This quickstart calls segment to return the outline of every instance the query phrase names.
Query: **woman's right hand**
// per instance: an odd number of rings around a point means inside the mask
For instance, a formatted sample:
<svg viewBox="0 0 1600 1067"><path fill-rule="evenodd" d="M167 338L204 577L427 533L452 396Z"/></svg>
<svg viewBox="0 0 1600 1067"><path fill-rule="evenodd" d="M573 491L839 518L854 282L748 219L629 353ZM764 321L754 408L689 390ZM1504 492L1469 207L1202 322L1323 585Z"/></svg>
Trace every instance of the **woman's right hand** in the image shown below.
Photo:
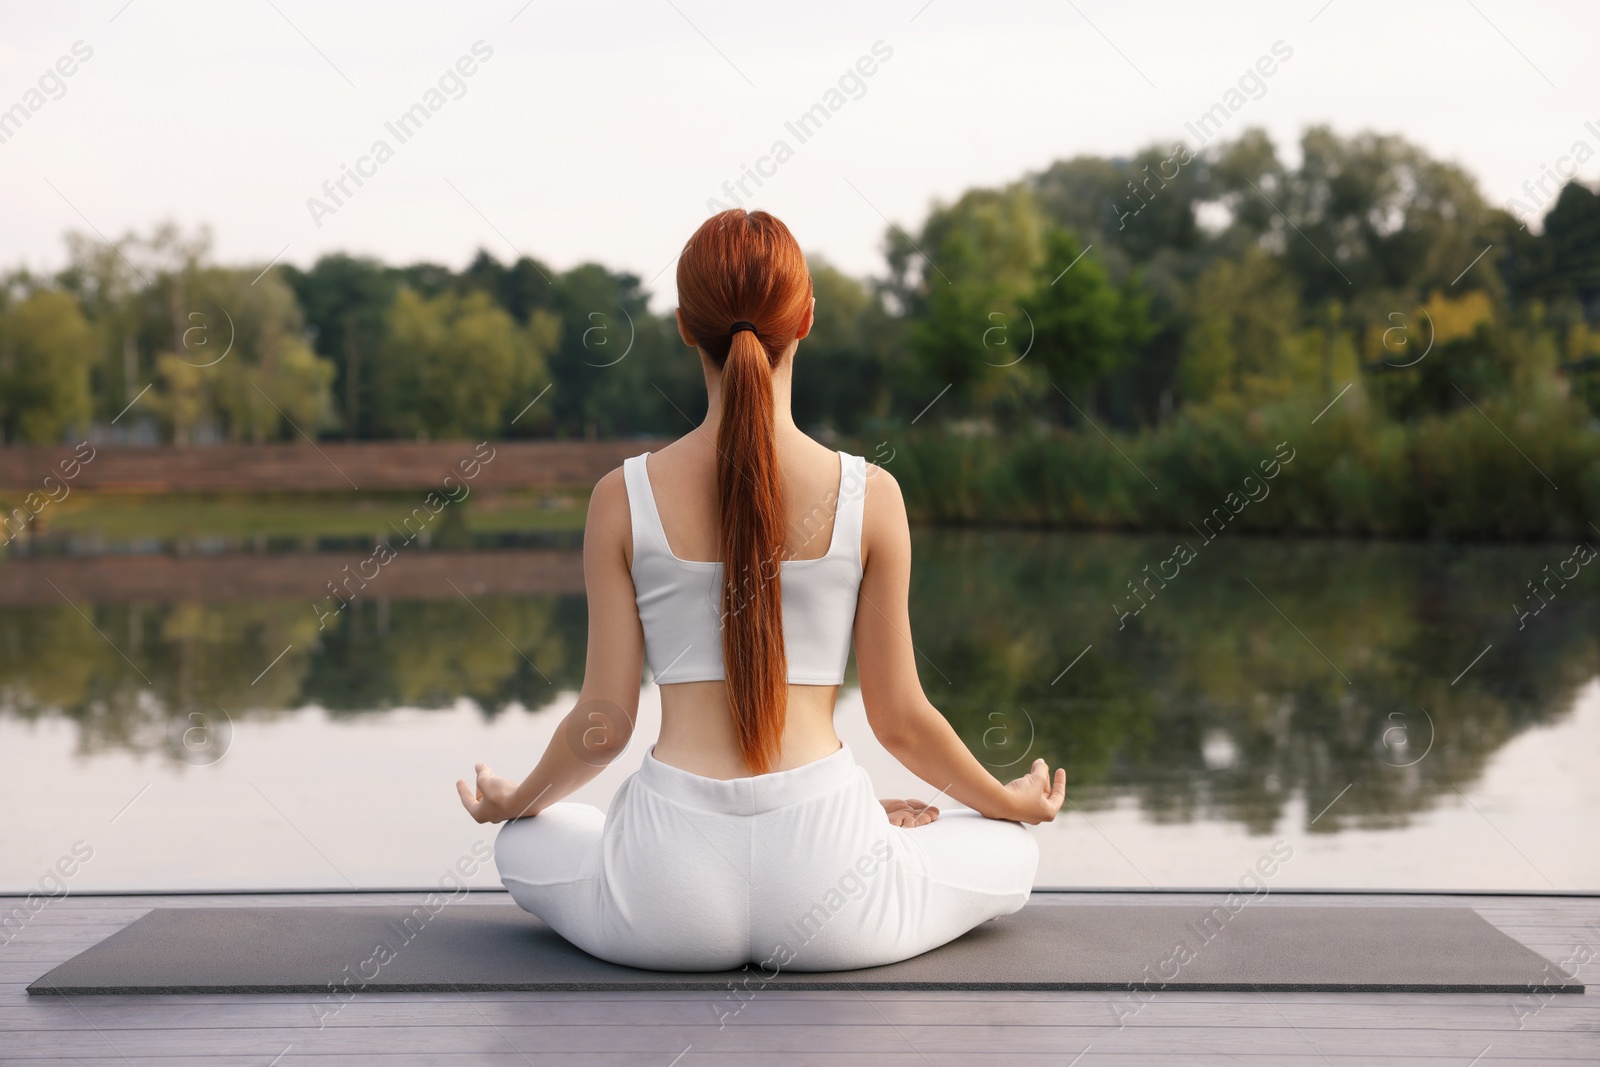
<svg viewBox="0 0 1600 1067"><path fill-rule="evenodd" d="M1007 817L1014 821L1031 824L1053 821L1065 799L1065 769L1059 767L1052 776L1045 760L1041 758L1035 761L1029 773L1008 783L1005 788L1011 795L1013 812Z"/></svg>
<svg viewBox="0 0 1600 1067"><path fill-rule="evenodd" d="M479 823L496 823L526 815L526 809L518 813L513 806L517 783L495 775L487 764L479 763L475 765L476 776L475 786L469 786L465 780L457 780L459 798L470 815Z"/></svg>

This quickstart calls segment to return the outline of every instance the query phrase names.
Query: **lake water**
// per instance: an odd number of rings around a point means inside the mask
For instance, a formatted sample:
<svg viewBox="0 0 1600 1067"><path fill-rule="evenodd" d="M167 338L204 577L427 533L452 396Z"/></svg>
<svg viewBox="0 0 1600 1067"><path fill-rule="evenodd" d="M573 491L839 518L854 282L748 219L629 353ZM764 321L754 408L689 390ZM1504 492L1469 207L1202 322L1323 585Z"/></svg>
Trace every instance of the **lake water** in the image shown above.
<svg viewBox="0 0 1600 1067"><path fill-rule="evenodd" d="M1273 886L1600 890L1593 824L1600 811L1600 568L1572 563L1572 545L1479 547L917 530L911 613L923 687L984 762L1006 779L1039 755L1068 769L1068 803L1057 822L1039 829L1041 886L1232 886L1279 839L1294 850L1272 879ZM110 576L71 583L72 570L50 572L60 597L0 609L0 890L28 889L75 847L93 852L71 879L72 889L415 887L433 884L493 828L475 825L458 806L453 783L481 759L511 777L527 773L580 685L586 628L583 598L572 592L501 594L481 574L517 575L520 557L499 543L451 556L480 576L470 584L416 583L404 596L358 599L320 630L310 597L280 595L259 575L230 592L228 566L327 567L328 557L215 545L223 577L187 603L115 591L118 557L89 555L51 562ZM852 666L838 711L840 731L887 796L933 796L876 743L866 725ZM573 798L604 806L656 734L660 701L647 679L636 737L625 756ZM17 581L38 558L0 561L0 583ZM422 573L428 549L389 564ZM569 549L552 557L575 576L579 557ZM368 553L344 541L349 563Z"/></svg>

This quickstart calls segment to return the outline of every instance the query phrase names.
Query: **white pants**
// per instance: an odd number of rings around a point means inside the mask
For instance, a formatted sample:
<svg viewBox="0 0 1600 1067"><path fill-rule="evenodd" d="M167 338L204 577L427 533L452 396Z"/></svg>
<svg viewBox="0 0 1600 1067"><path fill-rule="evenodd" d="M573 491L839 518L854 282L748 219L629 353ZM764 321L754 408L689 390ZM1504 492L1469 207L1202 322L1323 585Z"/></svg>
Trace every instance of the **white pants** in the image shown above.
<svg viewBox="0 0 1600 1067"><path fill-rule="evenodd" d="M798 971L846 970L896 962L938 947L986 920L1020 910L1029 897L1038 863L1038 846L1023 824L987 819L969 810L941 815L932 824L908 829L891 825L864 769L845 746L826 758L789 770L728 781L704 777L657 761L650 749L640 770L623 782L607 814L588 804L556 803L533 817L509 821L498 834L495 857L501 879L515 901L583 951L615 963L648 969L699 971L738 969L747 964Z"/></svg>

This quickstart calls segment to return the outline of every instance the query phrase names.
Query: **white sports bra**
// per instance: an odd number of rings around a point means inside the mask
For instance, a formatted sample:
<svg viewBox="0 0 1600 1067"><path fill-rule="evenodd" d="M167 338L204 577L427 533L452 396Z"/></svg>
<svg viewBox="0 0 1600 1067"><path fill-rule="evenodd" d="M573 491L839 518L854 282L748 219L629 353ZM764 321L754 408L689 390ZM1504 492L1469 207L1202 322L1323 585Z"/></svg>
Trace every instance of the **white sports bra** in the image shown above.
<svg viewBox="0 0 1600 1067"><path fill-rule="evenodd" d="M623 465L631 516L633 544L632 574L649 663L658 684L725 679L721 635L722 562L682 560L670 550L647 474L646 453L626 459ZM783 632L789 684L841 685L850 648L862 570L861 552L865 491L865 459L840 451L841 473L830 546L821 558L780 561Z"/></svg>

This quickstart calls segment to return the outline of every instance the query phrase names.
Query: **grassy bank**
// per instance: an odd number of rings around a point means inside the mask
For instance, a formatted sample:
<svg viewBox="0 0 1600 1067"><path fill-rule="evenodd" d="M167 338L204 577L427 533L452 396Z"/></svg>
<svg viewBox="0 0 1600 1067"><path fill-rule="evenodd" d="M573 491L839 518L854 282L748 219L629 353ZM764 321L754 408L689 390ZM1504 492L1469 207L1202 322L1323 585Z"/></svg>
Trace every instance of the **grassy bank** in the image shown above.
<svg viewBox="0 0 1600 1067"><path fill-rule="evenodd" d="M1225 406L1186 409L1160 426L1137 434L1102 434L1095 429L973 436L931 428L843 446L879 461L900 481L914 524L1165 531L1214 536L1223 530L1264 534L1468 540L1600 539L1600 432L1581 404L1554 398L1535 403L1486 402L1437 416L1401 422L1376 415L1354 393L1331 406L1308 401L1233 411ZM422 494L227 494L142 496L79 490L40 513L37 532L95 535L116 539L204 537L359 537L379 535L421 505ZM587 491L476 493L444 516L454 533L484 534L582 530Z"/></svg>
<svg viewBox="0 0 1600 1067"><path fill-rule="evenodd" d="M1555 399L1518 408L1498 402L1404 423L1381 418L1348 399L1320 416L1318 407L1304 402L1237 412L1214 409L1185 412L1152 431L1104 436L1093 428L1020 437L962 436L930 431L891 440L893 457L880 460L900 481L914 522L960 525L1021 525L1084 529L1243 530L1258 533L1506 540L1600 538L1600 435L1580 405Z"/></svg>
<svg viewBox="0 0 1600 1067"><path fill-rule="evenodd" d="M375 537L400 524L422 503L423 494L193 494L137 495L75 491L61 502L47 504L38 517L35 529L40 534L94 535L114 539L218 537ZM574 531L583 529L588 492L529 492L474 494L459 504L450 504L442 514L455 530L473 534ZM0 506L19 506L21 501L6 500Z"/></svg>

